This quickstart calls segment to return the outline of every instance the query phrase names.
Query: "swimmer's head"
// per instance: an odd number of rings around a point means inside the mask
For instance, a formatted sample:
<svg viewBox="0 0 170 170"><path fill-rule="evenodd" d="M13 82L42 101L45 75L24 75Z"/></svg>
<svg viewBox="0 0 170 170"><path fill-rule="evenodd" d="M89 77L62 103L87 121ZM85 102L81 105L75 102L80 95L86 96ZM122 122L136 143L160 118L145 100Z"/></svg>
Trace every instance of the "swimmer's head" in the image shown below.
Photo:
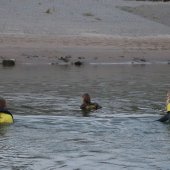
<svg viewBox="0 0 170 170"><path fill-rule="evenodd" d="M0 108L4 109L6 106L6 102L4 98L0 97Z"/></svg>
<svg viewBox="0 0 170 170"><path fill-rule="evenodd" d="M82 95L83 101L85 103L91 103L90 95L87 93L86 93Z"/></svg>

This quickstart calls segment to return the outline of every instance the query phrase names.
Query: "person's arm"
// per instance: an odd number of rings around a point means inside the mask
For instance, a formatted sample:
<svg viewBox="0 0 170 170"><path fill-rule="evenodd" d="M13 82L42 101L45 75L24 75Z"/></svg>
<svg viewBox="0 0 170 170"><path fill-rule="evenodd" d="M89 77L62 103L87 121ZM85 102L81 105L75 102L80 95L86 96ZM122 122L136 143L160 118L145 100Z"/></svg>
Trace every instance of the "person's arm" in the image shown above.
<svg viewBox="0 0 170 170"><path fill-rule="evenodd" d="M84 110L85 109L85 105L83 103L80 107L80 109Z"/></svg>
<svg viewBox="0 0 170 170"><path fill-rule="evenodd" d="M101 109L102 108L99 104L95 103L96 107L96 109Z"/></svg>

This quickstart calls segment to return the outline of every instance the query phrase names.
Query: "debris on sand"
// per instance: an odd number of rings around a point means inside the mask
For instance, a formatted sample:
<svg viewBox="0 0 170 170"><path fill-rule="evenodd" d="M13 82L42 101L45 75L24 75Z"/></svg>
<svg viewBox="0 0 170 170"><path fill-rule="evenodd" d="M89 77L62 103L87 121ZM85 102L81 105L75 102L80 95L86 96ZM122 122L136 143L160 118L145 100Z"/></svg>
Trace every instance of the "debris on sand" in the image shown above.
<svg viewBox="0 0 170 170"><path fill-rule="evenodd" d="M69 56L61 57L58 59L60 60L67 63L68 62L70 61L71 56L67 55Z"/></svg>
<svg viewBox="0 0 170 170"><path fill-rule="evenodd" d="M6 59L2 60L2 65L5 66L15 66L15 59Z"/></svg>
<svg viewBox="0 0 170 170"><path fill-rule="evenodd" d="M84 64L80 61L78 61L74 62L75 67L76 66L80 66Z"/></svg>
<svg viewBox="0 0 170 170"><path fill-rule="evenodd" d="M148 63L146 59L144 58L135 57L133 58L131 63L134 64L147 64Z"/></svg>

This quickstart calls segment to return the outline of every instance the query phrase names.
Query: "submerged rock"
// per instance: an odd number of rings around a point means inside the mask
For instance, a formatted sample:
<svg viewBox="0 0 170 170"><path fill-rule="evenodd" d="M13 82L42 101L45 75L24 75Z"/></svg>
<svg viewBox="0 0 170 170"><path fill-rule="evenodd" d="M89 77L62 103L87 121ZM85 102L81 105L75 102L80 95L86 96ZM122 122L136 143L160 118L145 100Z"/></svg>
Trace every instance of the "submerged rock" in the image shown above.
<svg viewBox="0 0 170 170"><path fill-rule="evenodd" d="M2 65L5 66L15 66L15 59L6 59L2 60Z"/></svg>

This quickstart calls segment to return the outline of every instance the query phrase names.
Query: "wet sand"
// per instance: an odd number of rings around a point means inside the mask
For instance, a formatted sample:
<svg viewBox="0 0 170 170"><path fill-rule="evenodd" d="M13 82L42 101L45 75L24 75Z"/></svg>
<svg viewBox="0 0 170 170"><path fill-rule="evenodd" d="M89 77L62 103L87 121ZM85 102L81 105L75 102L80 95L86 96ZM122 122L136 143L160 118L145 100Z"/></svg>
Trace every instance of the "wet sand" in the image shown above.
<svg viewBox="0 0 170 170"><path fill-rule="evenodd" d="M169 62L170 58L170 37L153 37L149 36L145 37L121 37L98 35L74 36L60 36L56 37L48 36L38 36L26 35L22 36L14 35L0 35L0 43L1 59L16 59L17 63L24 63L45 64L49 63L58 64L69 64L76 61L81 61L84 63L92 63L96 62L99 63L103 62L108 63L113 62L111 63L118 62L118 63L127 62L140 61L141 59L150 62ZM69 58L67 62L63 60L64 57Z"/></svg>

